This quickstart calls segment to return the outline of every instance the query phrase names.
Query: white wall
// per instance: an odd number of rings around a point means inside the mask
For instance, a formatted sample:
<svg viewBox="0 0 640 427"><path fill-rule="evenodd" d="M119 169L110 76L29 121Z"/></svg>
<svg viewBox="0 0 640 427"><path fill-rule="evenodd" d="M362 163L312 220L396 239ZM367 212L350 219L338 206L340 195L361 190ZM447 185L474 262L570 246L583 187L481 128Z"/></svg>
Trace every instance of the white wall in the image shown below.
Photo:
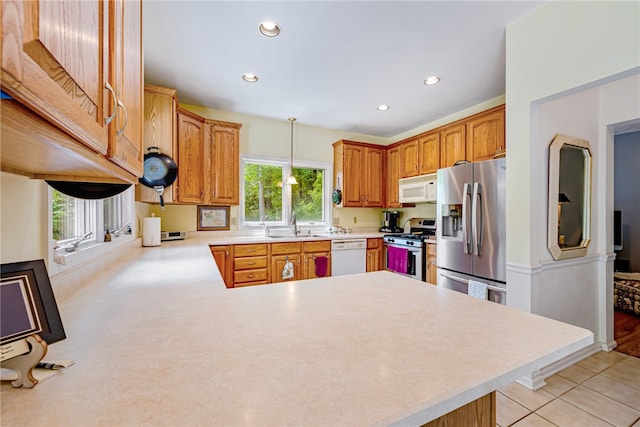
<svg viewBox="0 0 640 427"><path fill-rule="evenodd" d="M1 263L15 262L38 259L47 259L47 218L48 214L46 204L46 185L43 181L30 179L22 176L4 172L0 172L0 259Z"/></svg>
<svg viewBox="0 0 640 427"><path fill-rule="evenodd" d="M529 311L572 323L592 330L599 342L609 346L612 339L611 314L611 261L612 245L610 235L613 186L612 169L611 125L640 117L640 85L638 73L640 64L640 2L571 2L551 1L507 27L506 119L506 135L509 151L507 158L507 268L508 304ZM593 164L592 241L586 258L558 262L553 261L546 245L548 146L554 133L565 133L591 141L594 154Z"/></svg>

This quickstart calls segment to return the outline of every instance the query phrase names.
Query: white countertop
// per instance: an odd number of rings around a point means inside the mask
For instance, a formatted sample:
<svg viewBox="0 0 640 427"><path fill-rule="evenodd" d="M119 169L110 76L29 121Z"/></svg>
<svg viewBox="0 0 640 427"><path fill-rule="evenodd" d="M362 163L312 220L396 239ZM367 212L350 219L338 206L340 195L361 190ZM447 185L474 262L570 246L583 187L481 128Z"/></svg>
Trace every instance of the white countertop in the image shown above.
<svg viewBox="0 0 640 427"><path fill-rule="evenodd" d="M163 243L160 247L134 249L130 264L115 266L91 279L90 283L58 303L68 339L51 345L46 359L74 359L76 364L30 389L13 389L9 383L2 383L2 424L19 426L160 425L257 425L274 426L291 425L338 426L403 424L421 425L594 342L590 331L416 281L386 271L226 290L210 253L207 238Z"/></svg>
<svg viewBox="0 0 640 427"><path fill-rule="evenodd" d="M268 243L291 242L310 241L333 240L356 239L380 238L389 233L373 232L355 232L351 233L333 233L329 234L325 233L318 234L314 233L306 234L301 234L297 236L288 236L268 237L263 234L245 235L224 234L212 235L208 240L209 244L214 245L242 244L259 243Z"/></svg>

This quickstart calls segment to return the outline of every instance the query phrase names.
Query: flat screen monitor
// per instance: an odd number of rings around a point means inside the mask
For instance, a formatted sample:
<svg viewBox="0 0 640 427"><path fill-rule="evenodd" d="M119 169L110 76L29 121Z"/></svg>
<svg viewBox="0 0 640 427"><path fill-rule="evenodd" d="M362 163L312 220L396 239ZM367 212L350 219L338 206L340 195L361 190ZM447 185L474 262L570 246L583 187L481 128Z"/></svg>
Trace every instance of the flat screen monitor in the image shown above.
<svg viewBox="0 0 640 427"><path fill-rule="evenodd" d="M623 243L622 220L622 212L619 210L615 210L614 213L614 250L619 251L623 250Z"/></svg>
<svg viewBox="0 0 640 427"><path fill-rule="evenodd" d="M63 340L66 336L51 285L44 261L40 260L1 264L0 269L0 345L4 345L27 337L33 334L37 334L48 344Z"/></svg>

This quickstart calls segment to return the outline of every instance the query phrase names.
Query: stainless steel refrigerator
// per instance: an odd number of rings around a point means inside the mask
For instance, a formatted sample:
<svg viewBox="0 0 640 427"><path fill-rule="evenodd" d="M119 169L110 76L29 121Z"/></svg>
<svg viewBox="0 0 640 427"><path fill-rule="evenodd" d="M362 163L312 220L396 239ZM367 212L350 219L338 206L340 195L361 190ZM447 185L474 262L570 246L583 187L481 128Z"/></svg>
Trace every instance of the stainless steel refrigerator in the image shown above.
<svg viewBox="0 0 640 427"><path fill-rule="evenodd" d="M470 280L480 282L487 286L487 296L489 300L506 304L506 203L506 160L502 158L482 162L462 164L437 170L437 251L438 285L461 292L467 293Z"/></svg>

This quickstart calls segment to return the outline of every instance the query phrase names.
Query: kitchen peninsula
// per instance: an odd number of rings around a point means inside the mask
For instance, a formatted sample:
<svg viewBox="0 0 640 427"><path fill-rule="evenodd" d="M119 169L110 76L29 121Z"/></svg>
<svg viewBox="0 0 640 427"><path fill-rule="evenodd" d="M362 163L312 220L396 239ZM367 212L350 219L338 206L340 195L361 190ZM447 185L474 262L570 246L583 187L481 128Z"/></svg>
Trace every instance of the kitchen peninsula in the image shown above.
<svg viewBox="0 0 640 427"><path fill-rule="evenodd" d="M421 425L486 396L496 409L492 391L594 342L590 331L443 289L384 271L234 289L225 288L208 247L211 240L204 234L150 248L134 247L128 262L110 267L58 303L68 339L50 346L46 359L73 359L76 364L30 389L14 389L7 383L2 383L2 425L225 425Z"/></svg>

